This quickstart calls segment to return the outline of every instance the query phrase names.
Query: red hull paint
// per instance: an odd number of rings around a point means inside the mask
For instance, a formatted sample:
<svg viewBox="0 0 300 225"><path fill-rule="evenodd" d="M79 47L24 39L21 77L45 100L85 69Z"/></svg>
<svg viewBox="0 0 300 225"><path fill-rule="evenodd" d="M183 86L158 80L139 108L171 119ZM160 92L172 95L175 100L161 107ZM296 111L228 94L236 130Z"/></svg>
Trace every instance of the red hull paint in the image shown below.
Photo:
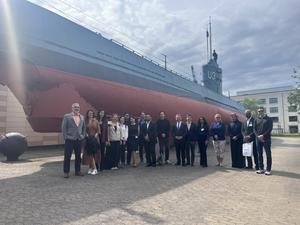
<svg viewBox="0 0 300 225"><path fill-rule="evenodd" d="M173 121L176 113L187 114L192 114L195 120L200 116L205 116L210 122L216 113L220 113L223 117L224 122L229 122L231 111L215 105L186 98L174 96L160 92L148 90L127 85L69 73L38 66L28 65L24 65L23 71L26 78L24 84L26 93L21 95L20 84L11 78L13 76L7 76L8 71L4 69L0 69L0 82L8 85L24 107L25 112L33 129L38 132L60 132L61 119L64 114L71 111L71 104L75 102L79 102L81 106L81 113L85 113L89 109L104 109L108 114L117 113L122 114L127 112L137 117L143 111L151 114L157 120L160 111L165 111L170 120Z"/></svg>

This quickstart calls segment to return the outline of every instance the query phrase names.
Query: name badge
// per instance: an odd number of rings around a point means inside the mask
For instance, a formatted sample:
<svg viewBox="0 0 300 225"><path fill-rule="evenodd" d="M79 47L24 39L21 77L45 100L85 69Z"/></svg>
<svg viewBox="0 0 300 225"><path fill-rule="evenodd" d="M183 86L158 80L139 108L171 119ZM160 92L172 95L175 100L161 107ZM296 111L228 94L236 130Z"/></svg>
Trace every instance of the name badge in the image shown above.
<svg viewBox="0 0 300 225"><path fill-rule="evenodd" d="M136 140L138 137L139 136L135 136Z"/></svg>
<svg viewBox="0 0 300 225"><path fill-rule="evenodd" d="M251 123L249 123L249 127L252 127L254 125Z"/></svg>
<svg viewBox="0 0 300 225"><path fill-rule="evenodd" d="M204 128L201 128L201 131L204 131Z"/></svg>

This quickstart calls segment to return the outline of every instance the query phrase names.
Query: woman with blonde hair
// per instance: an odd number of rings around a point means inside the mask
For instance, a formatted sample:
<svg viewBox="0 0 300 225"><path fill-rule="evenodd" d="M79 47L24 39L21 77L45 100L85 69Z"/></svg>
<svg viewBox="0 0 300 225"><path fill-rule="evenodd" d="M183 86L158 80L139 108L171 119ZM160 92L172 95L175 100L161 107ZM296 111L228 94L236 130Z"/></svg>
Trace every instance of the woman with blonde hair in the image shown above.
<svg viewBox="0 0 300 225"><path fill-rule="evenodd" d="M121 132L118 116L117 114L113 114L111 123L108 124L108 138L106 143L107 147L106 152L106 168L109 169L118 169L118 166L120 154Z"/></svg>

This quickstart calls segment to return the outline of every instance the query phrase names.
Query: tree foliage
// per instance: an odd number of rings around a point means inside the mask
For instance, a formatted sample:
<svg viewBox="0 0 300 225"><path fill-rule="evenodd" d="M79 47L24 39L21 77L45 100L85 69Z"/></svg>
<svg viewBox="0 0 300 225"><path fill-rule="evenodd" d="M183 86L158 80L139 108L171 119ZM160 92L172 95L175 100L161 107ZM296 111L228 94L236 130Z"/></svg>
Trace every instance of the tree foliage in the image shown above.
<svg viewBox="0 0 300 225"><path fill-rule="evenodd" d="M240 102L244 107L246 109L250 110L252 113L253 114L257 113L256 112L257 106L258 108L258 103L256 99L252 99L246 98Z"/></svg>
<svg viewBox="0 0 300 225"><path fill-rule="evenodd" d="M294 78L296 83L296 87L294 91L288 96L288 102L291 104L289 105L293 105L297 106L298 110L300 109L300 78L299 69L294 69L293 72L292 78ZM299 66L298 68L300 68Z"/></svg>

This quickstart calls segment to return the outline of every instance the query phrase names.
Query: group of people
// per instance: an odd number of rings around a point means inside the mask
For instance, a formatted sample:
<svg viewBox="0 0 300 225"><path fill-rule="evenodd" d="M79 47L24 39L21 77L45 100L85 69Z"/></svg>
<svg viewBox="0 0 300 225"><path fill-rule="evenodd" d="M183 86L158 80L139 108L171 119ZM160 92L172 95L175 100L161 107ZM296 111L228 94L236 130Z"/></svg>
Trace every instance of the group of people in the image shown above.
<svg viewBox="0 0 300 225"><path fill-rule="evenodd" d="M109 121L103 110L96 113L89 109L84 117L80 113L80 107L78 103L72 104L72 112L64 115L62 126L62 132L65 140L64 163L64 177L68 179L70 168L70 161L73 149L75 153L75 176L84 176L80 169L81 163L81 150L84 149L84 161L89 163L89 167L88 174L95 175L100 171L106 169L114 169L124 168L126 164L136 166L140 162L144 162L144 154L147 167L156 167L157 164L170 164L169 155L170 144L169 142L171 134L176 152L176 166L194 166L195 162L195 151L197 143L200 154L200 166L207 167L207 157L206 152L210 136L213 140L213 146L216 154L217 166L222 166L224 156L227 131L230 139L232 167L241 168L253 168L252 156L246 157L243 156L243 143L253 143L253 153L255 164L255 168L257 173L269 175L271 171L271 141L272 121L264 112L262 106L258 110L258 116L254 119L250 111L246 111L247 120L243 123L239 121L237 114L231 114L232 122L226 126L222 121L220 113L215 115L215 120L209 125L204 117L200 117L196 124L193 120L192 115L189 114L183 119L180 114L176 114L176 123L172 125L162 110L160 113L160 117L157 121L153 121L151 115L142 112L138 120L128 114L120 117L116 114L113 114ZM264 172L263 157L263 147L265 148L267 157L267 170ZM159 147L159 155L156 154L156 145L158 141Z"/></svg>

